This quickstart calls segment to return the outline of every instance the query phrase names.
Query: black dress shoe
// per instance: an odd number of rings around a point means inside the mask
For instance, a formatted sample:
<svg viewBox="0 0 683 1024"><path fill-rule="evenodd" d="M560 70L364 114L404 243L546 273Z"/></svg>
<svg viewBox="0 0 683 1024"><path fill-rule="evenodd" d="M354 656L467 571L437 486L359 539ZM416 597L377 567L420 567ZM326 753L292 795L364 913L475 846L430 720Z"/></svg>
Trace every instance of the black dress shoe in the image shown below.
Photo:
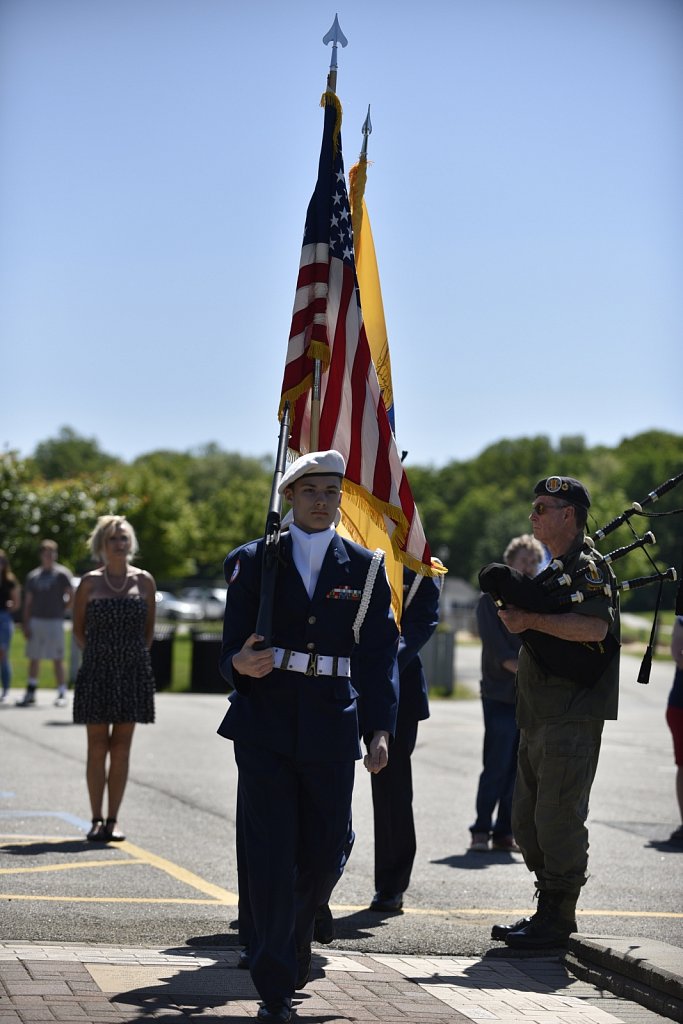
<svg viewBox="0 0 683 1024"><path fill-rule="evenodd" d="M524 917L514 923L509 925L494 925L491 930L491 939L498 941L505 941L507 935L514 931L520 930L527 926L531 921L531 917Z"/></svg>
<svg viewBox="0 0 683 1024"><path fill-rule="evenodd" d="M522 928L508 933L504 940L507 946L513 949L528 950L551 949L567 949L570 934L577 930L576 922L557 920L559 921L547 921L537 924L534 920Z"/></svg>
<svg viewBox="0 0 683 1024"><path fill-rule="evenodd" d="M369 909L376 912L392 912L397 913L402 911L403 905L403 893L388 894L377 891L371 902Z"/></svg>
<svg viewBox="0 0 683 1024"><path fill-rule="evenodd" d="M249 970L250 964L249 950L246 947L240 951L237 964L237 968L245 970Z"/></svg>
<svg viewBox="0 0 683 1024"><path fill-rule="evenodd" d="M324 944L329 944L333 942L335 937L335 930L334 921L328 904L324 904L317 909L315 917L313 937L317 943Z"/></svg>
<svg viewBox="0 0 683 1024"><path fill-rule="evenodd" d="M291 1020L292 1004L290 999L285 998L281 1000L275 1000L261 1003L257 1015L258 1020L272 1024L286 1024Z"/></svg>
<svg viewBox="0 0 683 1024"><path fill-rule="evenodd" d="M297 954L297 975L295 987L296 991L303 989L309 980L310 976L312 957L310 945L299 950Z"/></svg>

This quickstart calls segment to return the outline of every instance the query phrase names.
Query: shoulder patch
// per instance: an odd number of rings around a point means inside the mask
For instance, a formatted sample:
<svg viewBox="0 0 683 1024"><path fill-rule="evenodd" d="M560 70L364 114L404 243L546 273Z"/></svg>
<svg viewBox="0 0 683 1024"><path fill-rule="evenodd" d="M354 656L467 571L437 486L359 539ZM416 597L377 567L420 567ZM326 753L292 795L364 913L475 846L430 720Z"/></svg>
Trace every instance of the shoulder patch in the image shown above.
<svg viewBox="0 0 683 1024"><path fill-rule="evenodd" d="M591 563L586 569L584 575L585 581L589 589L602 589L606 581L606 575L603 569L594 563Z"/></svg>
<svg viewBox="0 0 683 1024"><path fill-rule="evenodd" d="M240 570L240 559L238 558L233 569L229 582L229 584L233 583L239 574Z"/></svg>

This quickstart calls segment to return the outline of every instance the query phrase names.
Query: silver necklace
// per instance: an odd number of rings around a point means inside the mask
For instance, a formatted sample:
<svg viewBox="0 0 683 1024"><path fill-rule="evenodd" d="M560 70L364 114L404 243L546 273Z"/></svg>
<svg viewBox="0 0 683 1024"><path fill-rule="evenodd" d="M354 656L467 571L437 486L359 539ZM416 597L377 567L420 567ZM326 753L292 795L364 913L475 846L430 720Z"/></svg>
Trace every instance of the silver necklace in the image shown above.
<svg viewBox="0 0 683 1024"><path fill-rule="evenodd" d="M115 593L122 593L126 588L128 580L128 573L125 574L122 586L116 588L112 583L106 566L104 570L104 575L105 581L108 587Z"/></svg>

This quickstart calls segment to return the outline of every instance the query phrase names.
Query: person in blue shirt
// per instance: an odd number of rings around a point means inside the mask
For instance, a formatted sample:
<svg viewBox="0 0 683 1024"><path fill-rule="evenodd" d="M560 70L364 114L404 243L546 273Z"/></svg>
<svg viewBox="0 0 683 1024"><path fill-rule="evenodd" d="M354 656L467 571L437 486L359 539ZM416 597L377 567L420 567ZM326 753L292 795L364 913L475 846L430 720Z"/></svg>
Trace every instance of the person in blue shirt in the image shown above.
<svg viewBox="0 0 683 1024"><path fill-rule="evenodd" d="M471 835L470 850L479 854L491 851L520 852L513 837L511 820L513 792L517 771L517 756L519 733L515 717L515 682L521 638L507 630L498 616L498 609L490 594L485 593L480 596L476 611L477 623L482 646L481 663L481 697L484 722L483 767L480 775L476 799L476 818L470 829ZM503 557L505 564L531 577L536 575L544 554L542 545L529 533L512 538L506 548Z"/></svg>
<svg viewBox="0 0 683 1024"><path fill-rule="evenodd" d="M338 451L312 452L292 463L282 479L279 490L292 505L293 523L281 538L281 562L276 583L272 645L260 651L256 625L260 590L262 539L233 550L224 563L228 585L220 671L235 690L218 734L233 741L238 773L241 841L248 864L248 896L250 915L249 970L262 1002L257 1015L261 1021L289 1021L293 994L308 981L315 910L327 902L345 864L356 759L361 758L360 737L366 742L365 767L374 774L387 767L389 738L395 733L398 698L395 666L399 634L390 608L390 591L381 557L338 535L334 526L340 503L345 461Z"/></svg>

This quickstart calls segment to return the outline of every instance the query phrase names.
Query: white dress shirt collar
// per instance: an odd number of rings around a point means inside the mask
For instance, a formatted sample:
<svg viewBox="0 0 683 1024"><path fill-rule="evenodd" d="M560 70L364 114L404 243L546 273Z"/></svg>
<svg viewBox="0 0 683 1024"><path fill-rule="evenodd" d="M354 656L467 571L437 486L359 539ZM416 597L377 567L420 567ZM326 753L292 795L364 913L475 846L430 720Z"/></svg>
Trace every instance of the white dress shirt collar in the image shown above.
<svg viewBox="0 0 683 1024"><path fill-rule="evenodd" d="M323 561L328 548L335 533L335 528L331 526L322 532L308 533L302 530L293 523L289 528L292 539L292 552L294 563L301 577L310 599L314 594Z"/></svg>

